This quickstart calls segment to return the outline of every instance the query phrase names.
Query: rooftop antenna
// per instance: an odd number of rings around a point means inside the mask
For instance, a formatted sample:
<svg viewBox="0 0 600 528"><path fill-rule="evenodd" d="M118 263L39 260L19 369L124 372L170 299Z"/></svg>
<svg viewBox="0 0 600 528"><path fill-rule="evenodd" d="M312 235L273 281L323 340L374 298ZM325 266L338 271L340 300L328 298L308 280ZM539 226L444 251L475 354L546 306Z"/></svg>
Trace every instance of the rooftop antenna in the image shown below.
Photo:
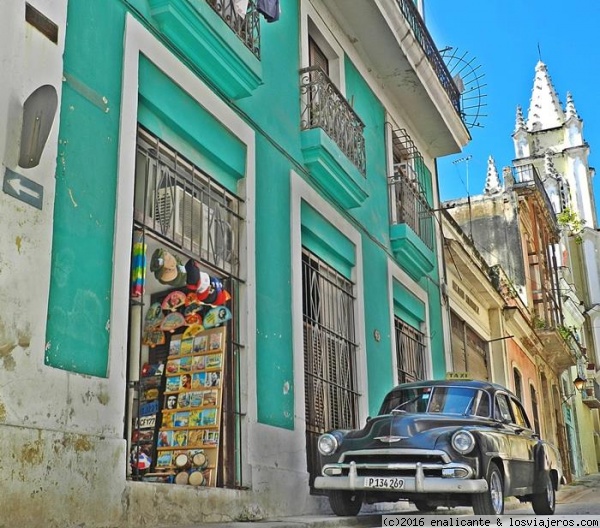
<svg viewBox="0 0 600 528"><path fill-rule="evenodd" d="M464 123L468 128L479 127L483 126L479 120L483 117L487 117L487 114L482 114L482 107L487 106L484 101L488 94L483 94L483 89L486 85L481 82L485 74L480 70L481 65L475 64L475 57L468 57L468 52L459 52L458 48L447 46L439 51L453 79L454 83L460 94L460 110L462 119Z"/></svg>
<svg viewBox="0 0 600 528"><path fill-rule="evenodd" d="M472 232L472 215L471 202L469 188L469 162L472 158L472 155L468 155L466 156L452 161L453 166L459 163L465 163L466 171L466 182L467 200L469 216L469 233L468 235L472 242L473 241Z"/></svg>

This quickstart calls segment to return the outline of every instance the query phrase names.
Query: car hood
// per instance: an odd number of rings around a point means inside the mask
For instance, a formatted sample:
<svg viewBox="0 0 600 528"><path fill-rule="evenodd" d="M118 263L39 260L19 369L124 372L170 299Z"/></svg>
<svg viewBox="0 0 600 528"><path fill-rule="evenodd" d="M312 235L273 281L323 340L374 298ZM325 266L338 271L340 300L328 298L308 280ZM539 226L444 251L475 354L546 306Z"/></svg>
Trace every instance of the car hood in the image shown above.
<svg viewBox="0 0 600 528"><path fill-rule="evenodd" d="M438 440L442 435L446 437L459 428L488 427L490 422L472 417L426 414L415 414L403 413L399 414L378 416L370 420L363 429L350 431L345 434L342 443L342 450L371 449L390 447L429 449L434 449Z"/></svg>

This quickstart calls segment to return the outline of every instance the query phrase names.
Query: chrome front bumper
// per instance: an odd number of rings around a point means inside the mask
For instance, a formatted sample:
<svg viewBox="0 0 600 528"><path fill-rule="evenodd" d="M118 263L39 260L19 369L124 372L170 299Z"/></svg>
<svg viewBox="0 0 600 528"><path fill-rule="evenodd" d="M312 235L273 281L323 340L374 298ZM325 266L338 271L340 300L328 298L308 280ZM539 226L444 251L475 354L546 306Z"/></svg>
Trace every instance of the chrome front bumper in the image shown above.
<svg viewBox="0 0 600 528"><path fill-rule="evenodd" d="M365 485L366 476L358 476L356 463L351 461L348 465L348 476L320 476L315 478L314 485L315 489L332 490L360 490L377 492L382 491L391 491L401 493L466 493L471 494L482 493L488 490L488 485L486 479L473 479L430 477L425 477L422 463L417 463L415 467L415 476L398 476L405 483L401 489L372 488ZM389 473L389 477L394 477L393 471Z"/></svg>

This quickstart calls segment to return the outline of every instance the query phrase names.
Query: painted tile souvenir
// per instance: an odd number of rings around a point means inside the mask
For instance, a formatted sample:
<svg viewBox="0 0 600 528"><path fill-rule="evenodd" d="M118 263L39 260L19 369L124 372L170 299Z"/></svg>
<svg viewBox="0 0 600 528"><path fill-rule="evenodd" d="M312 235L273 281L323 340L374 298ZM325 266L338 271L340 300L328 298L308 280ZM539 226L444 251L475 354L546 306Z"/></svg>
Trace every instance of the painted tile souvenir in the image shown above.
<svg viewBox="0 0 600 528"><path fill-rule="evenodd" d="M171 451L163 451L159 453L156 464L157 467L168 467L172 465L172 458L173 452Z"/></svg>
<svg viewBox="0 0 600 528"><path fill-rule="evenodd" d="M218 444L219 436L219 432L217 431L206 431L205 434L204 439L204 443L208 445L214 445Z"/></svg>
<svg viewBox="0 0 600 528"><path fill-rule="evenodd" d="M171 431L161 430L158 435L157 447L168 447L172 446L173 440L173 431Z"/></svg>
<svg viewBox="0 0 600 528"><path fill-rule="evenodd" d="M194 389L199 389L203 388L206 384L206 373L204 372L200 372L192 374L192 384L191 388Z"/></svg>
<svg viewBox="0 0 600 528"><path fill-rule="evenodd" d="M169 347L169 355L172 356L176 356L180 354L181 342L181 336L172 336L171 339Z"/></svg>
<svg viewBox="0 0 600 528"><path fill-rule="evenodd" d="M173 435L173 447L182 447L187 446L188 433L187 429L182 431L175 431Z"/></svg>
<svg viewBox="0 0 600 528"><path fill-rule="evenodd" d="M211 390L204 391L203 396L203 400L202 405L205 406L215 406L217 402L218 396L218 390L215 389Z"/></svg>
<svg viewBox="0 0 600 528"><path fill-rule="evenodd" d="M221 362L222 354L213 354L206 356L205 364L205 368L208 369L221 368Z"/></svg>
<svg viewBox="0 0 600 528"><path fill-rule="evenodd" d="M190 430L188 434L188 447L202 446L204 442L204 430Z"/></svg>
<svg viewBox="0 0 600 528"><path fill-rule="evenodd" d="M178 397L177 407L180 408L186 408L190 406L190 393L184 392L185 393L180 393Z"/></svg>
<svg viewBox="0 0 600 528"><path fill-rule="evenodd" d="M173 426L176 427L187 427L189 423L189 417L190 413L186 411L182 411L184 412L180 412L174 413L173 420Z"/></svg>
<svg viewBox="0 0 600 528"><path fill-rule="evenodd" d="M190 412L189 421L189 426L192 427L199 427L205 425L203 422L202 415L202 411L192 411Z"/></svg>
<svg viewBox="0 0 600 528"><path fill-rule="evenodd" d="M174 414L176 413L163 413L162 420L162 427L167 428L174 427L173 422Z"/></svg>
<svg viewBox="0 0 600 528"><path fill-rule="evenodd" d="M203 392L191 392L185 394L189 394L190 401L189 404L190 407L198 407L202 405L203 399Z"/></svg>
<svg viewBox="0 0 600 528"><path fill-rule="evenodd" d="M179 359L171 359L167 361L166 370L167 375L171 374L175 374L179 373Z"/></svg>
<svg viewBox="0 0 600 528"><path fill-rule="evenodd" d="M206 374L206 386L215 387L221 386L220 385L220 372L214 371Z"/></svg>
<svg viewBox="0 0 600 528"><path fill-rule="evenodd" d="M191 339L182 339L181 343L181 347L180 351L181 355L188 355L192 353L193 340Z"/></svg>
<svg viewBox="0 0 600 528"><path fill-rule="evenodd" d="M189 372L192 368L192 357L182 357L180 360L179 368L180 372Z"/></svg>
<svg viewBox="0 0 600 528"><path fill-rule="evenodd" d="M192 375L188 373L187 373L180 375L180 384L179 388L180 390L184 390L191 389L192 387Z"/></svg>
<svg viewBox="0 0 600 528"><path fill-rule="evenodd" d="M202 425L205 426L215 425L216 424L216 420L217 410L215 409L207 409L203 411L202 412Z"/></svg>
<svg viewBox="0 0 600 528"><path fill-rule="evenodd" d="M194 352L197 353L203 352L207 350L208 343L207 336L205 335L199 335L194 338L193 349Z"/></svg>
<svg viewBox="0 0 600 528"><path fill-rule="evenodd" d="M176 409L178 396L177 394L170 394L166 396L165 401L165 409L170 410ZM164 416L163 418L163 423L164 421Z"/></svg>
<svg viewBox="0 0 600 528"><path fill-rule="evenodd" d="M209 342L209 349L212 350L220 350L222 346L222 334L219 332L210 335Z"/></svg>
<svg viewBox="0 0 600 528"><path fill-rule="evenodd" d="M192 365L192 369L193 371L204 370L205 366L205 356L202 355L193 357Z"/></svg>
<svg viewBox="0 0 600 528"><path fill-rule="evenodd" d="M167 377L166 382L165 391L170 392L174 391L178 391L180 386L180 376L169 376L171 377Z"/></svg>

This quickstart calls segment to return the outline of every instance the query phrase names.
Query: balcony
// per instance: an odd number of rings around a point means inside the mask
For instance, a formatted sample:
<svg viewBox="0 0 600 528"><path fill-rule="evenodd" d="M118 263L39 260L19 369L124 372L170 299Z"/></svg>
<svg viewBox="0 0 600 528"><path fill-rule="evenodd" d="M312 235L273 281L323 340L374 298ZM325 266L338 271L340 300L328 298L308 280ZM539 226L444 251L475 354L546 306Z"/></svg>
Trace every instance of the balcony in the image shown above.
<svg viewBox="0 0 600 528"><path fill-rule="evenodd" d="M319 67L311 67L300 70L300 89L302 98L301 117L301 138L304 160L311 174L324 191L344 207L350 209L363 203L367 196L365 176L366 169L365 143L363 134L364 124L346 100L324 72Z"/></svg>
<svg viewBox="0 0 600 528"><path fill-rule="evenodd" d="M541 354L545 361L552 366L556 373L560 373L566 369L576 364L579 354L579 346L574 338L570 335L565 335L564 331L559 327L548 325L541 327L537 324L535 331L543 345Z"/></svg>
<svg viewBox="0 0 600 528"><path fill-rule="evenodd" d="M393 101L406 112L410 121L417 124L418 131L432 156L437 157L457 152L471 139L462 118L460 103L460 94L419 13L411 0L388 0L384 2L373 2L365 0L322 0L331 15L354 44L356 51L363 61L368 64L376 82Z"/></svg>
<svg viewBox="0 0 600 528"><path fill-rule="evenodd" d="M586 384L582 393L582 400L584 404L593 409L600 409L600 386L593 378L589 378L586 380Z"/></svg>
<svg viewBox="0 0 600 528"><path fill-rule="evenodd" d="M524 195L533 197L536 201L539 209L544 216L551 232L554 237L553 242L558 242L558 225L553 206L535 167L530 164L512 167L512 174L515 180L512 187L519 195Z"/></svg>
<svg viewBox="0 0 600 528"><path fill-rule="evenodd" d="M151 15L163 36L173 44L178 51L230 98L239 99L251 95L262 82L262 67L260 61L260 18L254 0L250 0L246 17L240 17L233 8L233 0L148 0Z"/></svg>

